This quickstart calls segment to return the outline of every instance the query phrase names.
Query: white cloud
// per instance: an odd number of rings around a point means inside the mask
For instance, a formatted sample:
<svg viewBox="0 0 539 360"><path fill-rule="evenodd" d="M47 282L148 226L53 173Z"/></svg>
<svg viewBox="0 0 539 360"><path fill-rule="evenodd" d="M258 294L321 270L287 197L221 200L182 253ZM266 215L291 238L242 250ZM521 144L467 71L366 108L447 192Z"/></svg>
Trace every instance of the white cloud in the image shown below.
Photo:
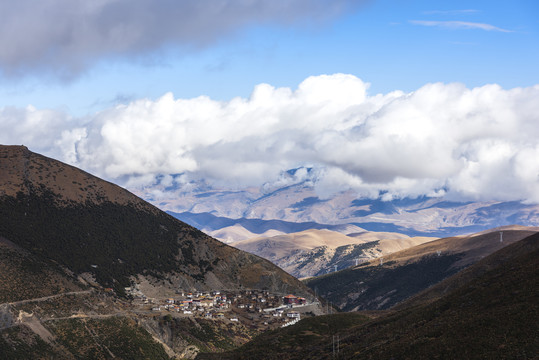
<svg viewBox="0 0 539 360"><path fill-rule="evenodd" d="M288 25L299 20L309 20L313 22L330 19L349 10L365 0L251 0L247 1L227 0L204 0L188 1L166 0L45 0L41 1L19 0L15 2L5 1L0 3L0 72L13 76L22 76L31 72L47 71L67 78L75 76L88 67L103 59L153 56L168 45L178 49L180 53L205 47L226 36L232 35L240 29L253 24L275 24Z"/></svg>
<svg viewBox="0 0 539 360"><path fill-rule="evenodd" d="M19 144L32 144L35 148L44 149L50 148L51 140L55 141L59 139L58 135L66 128L72 126L68 115L58 111L48 110L39 110L30 105L25 108L5 107L0 109L0 143ZM57 157L64 154L56 152Z"/></svg>
<svg viewBox="0 0 539 360"><path fill-rule="evenodd" d="M236 98L226 102L215 101L207 97L176 99L169 93L154 101L143 99L111 108L83 119L72 119L66 114L49 110L0 108L0 143L25 143L33 150L68 161L93 173L124 184L132 189L145 187L156 188L155 197L163 198L165 187L176 185L187 191L193 188L192 180L204 180L211 184L228 187L258 186L295 183L310 179L303 169L292 175L283 176L283 171L304 166L313 166L319 179L315 186L319 194L326 197L336 191L353 189L362 196L391 198L444 195L453 198L539 201L539 86L506 90L494 84L470 89L461 84L427 84L411 93L395 92L370 96L367 84L352 75L336 74L308 78L295 89L273 87L267 84L258 85L249 98Z"/></svg>
<svg viewBox="0 0 539 360"><path fill-rule="evenodd" d="M473 22L457 21L439 21L417 20L410 20L409 22L416 25L426 26L433 27L439 27L453 29L478 29L488 31L504 32L508 33L513 31L494 26L490 24Z"/></svg>

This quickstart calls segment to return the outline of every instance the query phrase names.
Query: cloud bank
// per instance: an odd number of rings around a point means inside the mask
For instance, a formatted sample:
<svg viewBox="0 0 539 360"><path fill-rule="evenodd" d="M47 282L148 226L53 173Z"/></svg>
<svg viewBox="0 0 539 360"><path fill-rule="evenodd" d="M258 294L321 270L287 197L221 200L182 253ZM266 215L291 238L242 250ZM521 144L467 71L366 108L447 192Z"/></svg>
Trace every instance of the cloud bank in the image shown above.
<svg viewBox="0 0 539 360"><path fill-rule="evenodd" d="M102 59L142 57L150 55L168 46L178 48L182 52L204 47L251 24L280 24L289 25L295 22L326 20L350 10L365 0L240 0L206 0L188 1L166 0L47 0L41 1L19 0L15 2L0 2L0 70L9 77L44 71L65 77L72 77Z"/></svg>
<svg viewBox="0 0 539 360"><path fill-rule="evenodd" d="M182 186L201 179L215 186L233 187L256 186L279 180L283 171L303 166L314 167L319 175L315 187L323 197L340 190L352 189L364 197L389 199L424 195L476 200L522 200L539 203L539 86L506 90L494 84L470 89L461 84L430 83L408 94L400 91L374 95L368 93L369 85L353 75L336 74L308 77L296 89L276 88L266 84L257 85L249 98L235 98L226 102L216 101L204 96L177 100L170 92L156 100L142 99L110 108L86 118L73 118L62 112L31 108L0 108L0 143L23 143L32 149L63 160L96 174L128 186L132 189L157 183Z"/></svg>

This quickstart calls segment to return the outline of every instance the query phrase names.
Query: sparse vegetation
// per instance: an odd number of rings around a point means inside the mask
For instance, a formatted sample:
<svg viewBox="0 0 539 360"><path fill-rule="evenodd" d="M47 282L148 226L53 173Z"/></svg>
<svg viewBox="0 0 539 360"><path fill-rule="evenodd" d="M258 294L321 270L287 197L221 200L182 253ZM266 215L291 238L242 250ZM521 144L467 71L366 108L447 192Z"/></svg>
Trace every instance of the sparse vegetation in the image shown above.
<svg viewBox="0 0 539 360"><path fill-rule="evenodd" d="M198 359L274 359L310 359L317 354L327 354L332 346L333 336L365 322L370 319L366 316L356 313L328 315L303 319L295 325L263 333L245 345L231 352L222 354L199 354Z"/></svg>
<svg viewBox="0 0 539 360"><path fill-rule="evenodd" d="M98 282L106 286L113 287L121 294L124 286L129 286L129 276L145 272L155 274L180 270L182 266L198 265L191 241L200 236L197 230L182 224L165 214L150 214L135 207L115 204L111 202L79 204L72 202L58 206L58 197L50 191L44 190L38 195L29 195L19 192L16 198L4 196L0 200L0 217L11 220L0 223L0 235L5 237L40 256L53 260L77 273L93 272ZM177 246L181 241L182 245L180 254ZM207 263L205 268L212 266Z"/></svg>
<svg viewBox="0 0 539 360"><path fill-rule="evenodd" d="M0 243L0 303L17 301L32 298L36 298L81 289L81 286L75 285L66 278L66 275L58 271L58 269L43 261L39 260L30 254L26 253L7 244Z"/></svg>
<svg viewBox="0 0 539 360"><path fill-rule="evenodd" d="M111 317L104 319L73 319L61 320L51 323L51 326L55 331L58 337L58 342L67 348L69 352L79 358L104 358L137 359L170 359L161 345L156 342L147 331L136 325L136 323L128 318L116 317Z"/></svg>
<svg viewBox="0 0 539 360"><path fill-rule="evenodd" d="M171 331L172 339L181 339L192 345L194 345L203 352L220 352L236 348L237 346L246 342L251 338L249 330L241 324L234 324L217 321L201 319L183 318L174 318L173 320L162 325L167 326Z"/></svg>
<svg viewBox="0 0 539 360"><path fill-rule="evenodd" d="M26 326L14 326L0 331L0 354L3 359L18 360L24 360L28 359L30 354L32 359L49 359L54 358L55 354L54 349Z"/></svg>
<svg viewBox="0 0 539 360"><path fill-rule="evenodd" d="M389 262L381 266L366 265L360 268L348 269L335 273L305 280L305 283L329 301L341 307L343 311L358 310L386 309L404 300L422 290L457 272L458 268L451 266L462 257L458 254L438 256L425 256L417 261L402 265L396 266Z"/></svg>

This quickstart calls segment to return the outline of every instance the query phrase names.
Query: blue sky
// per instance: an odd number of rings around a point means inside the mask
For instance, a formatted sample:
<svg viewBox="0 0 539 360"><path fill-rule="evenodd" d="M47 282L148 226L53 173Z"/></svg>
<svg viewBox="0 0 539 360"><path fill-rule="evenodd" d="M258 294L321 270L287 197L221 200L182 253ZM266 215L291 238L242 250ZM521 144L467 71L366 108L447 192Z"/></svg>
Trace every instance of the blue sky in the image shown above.
<svg viewBox="0 0 539 360"><path fill-rule="evenodd" d="M46 69L30 69L21 75L2 79L0 87L0 106L24 106L31 104L40 108L62 108L75 115L91 113L116 103L146 97L154 99L170 91L178 97L187 98L205 95L218 100L225 100L238 96L248 97L256 84L268 83L274 86L296 87L302 80L312 75L343 73L352 74L371 84L370 93L385 92L397 89L411 91L429 82L461 82L472 88L493 82L507 88L539 84L539 72L536 65L539 61L539 4L535 1L462 1L446 2L381 0L366 2L345 13L321 19L320 13L299 18L291 23L282 24L278 18L240 26L203 45L176 43L155 51L144 52L131 56L104 52L87 67L67 80L57 78ZM442 23L451 21L490 25L509 32L460 27L444 27ZM418 25L412 21L426 21L441 22L438 26ZM60 58L54 67L64 66Z"/></svg>
<svg viewBox="0 0 539 360"><path fill-rule="evenodd" d="M281 181L282 171L303 166L319 168L317 190L321 196L352 188L361 197L445 196L449 198L539 202L539 3L535 1L507 1L272 0L209 0L187 1L165 0L52 0L45 2L21 0L14 4L0 4L0 144L26 144L30 149L65 161L134 190L143 189L166 198L180 195L162 190L172 188L187 192L193 182L203 180L215 186L238 188Z"/></svg>

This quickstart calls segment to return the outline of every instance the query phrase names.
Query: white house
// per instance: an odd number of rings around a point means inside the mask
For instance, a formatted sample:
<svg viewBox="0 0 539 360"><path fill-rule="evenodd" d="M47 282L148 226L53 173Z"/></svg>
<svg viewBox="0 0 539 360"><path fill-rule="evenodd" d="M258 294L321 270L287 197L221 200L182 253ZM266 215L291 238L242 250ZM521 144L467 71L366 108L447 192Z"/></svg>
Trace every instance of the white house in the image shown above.
<svg viewBox="0 0 539 360"><path fill-rule="evenodd" d="M287 317L292 318L298 318L299 320L300 316L300 313L296 311L292 311L287 313Z"/></svg>

